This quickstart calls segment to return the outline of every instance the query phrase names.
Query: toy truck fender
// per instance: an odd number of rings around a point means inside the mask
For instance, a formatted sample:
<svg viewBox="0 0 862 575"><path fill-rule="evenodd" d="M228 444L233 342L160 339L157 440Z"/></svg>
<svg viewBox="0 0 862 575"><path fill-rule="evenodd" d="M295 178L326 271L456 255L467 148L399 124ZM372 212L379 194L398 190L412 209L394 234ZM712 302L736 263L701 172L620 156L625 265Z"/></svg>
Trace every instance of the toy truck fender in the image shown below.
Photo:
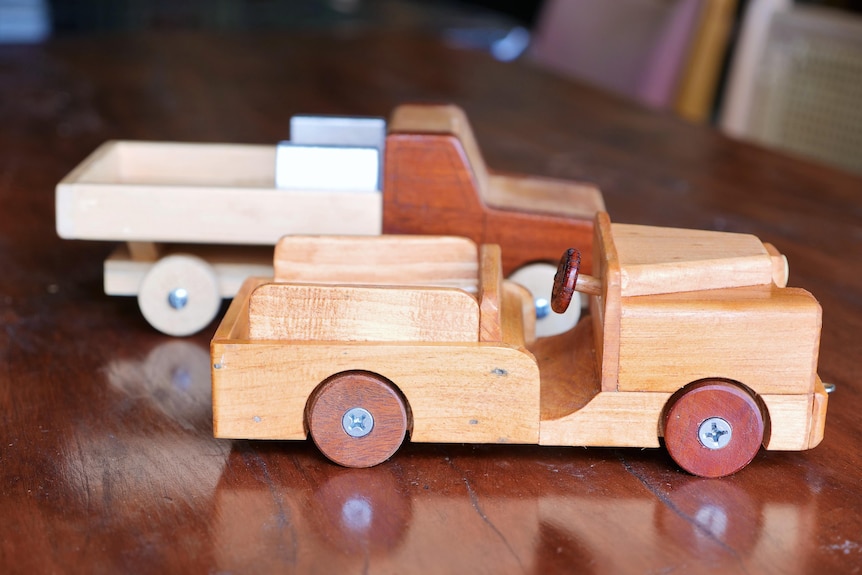
<svg viewBox="0 0 862 575"><path fill-rule="evenodd" d="M656 441L662 434L669 451L681 466L697 475L718 476L733 473L748 463L762 445L775 450L811 449L822 440L826 409L826 391L816 372L820 344L821 309L814 297L803 289L786 287L787 263L772 247L747 234L612 224L605 213L597 215L594 246L598 278L579 275L575 251L568 252L561 263L553 299L555 309L564 307L575 288L591 292L592 327L598 367L595 395L577 410L544 418L541 435L543 443L576 441L578 437L592 444ZM626 420L625 435L618 432L613 423ZM602 422L587 429L584 424Z"/></svg>

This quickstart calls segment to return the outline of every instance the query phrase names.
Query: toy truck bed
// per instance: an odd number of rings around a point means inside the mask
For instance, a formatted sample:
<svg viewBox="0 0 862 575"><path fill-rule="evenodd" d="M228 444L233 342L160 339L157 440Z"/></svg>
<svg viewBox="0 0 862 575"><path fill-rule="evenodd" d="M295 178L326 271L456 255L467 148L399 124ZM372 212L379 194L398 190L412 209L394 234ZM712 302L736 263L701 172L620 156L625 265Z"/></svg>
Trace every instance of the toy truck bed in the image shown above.
<svg viewBox="0 0 862 575"><path fill-rule="evenodd" d="M140 242L274 245L288 230L292 233L348 234L379 234L382 224L381 192L370 192L275 189L276 146L111 141L102 145L58 184L56 198L57 230L62 238Z"/></svg>
<svg viewBox="0 0 862 575"><path fill-rule="evenodd" d="M525 289L501 280L499 247L485 245L478 253L474 243L463 238L381 236L376 238L314 238L286 237L276 246L276 283L251 277L236 296L212 341L214 433L219 437L271 439L305 439L310 431L320 449L335 461L355 466L371 465L390 457L410 428L413 441L538 443L539 427L539 373L533 357L524 346L533 329L531 300ZM314 421L324 419L325 406L348 400L358 387L365 401L382 390L399 398L395 405L374 409L376 430L394 429L397 437L391 442L375 436L360 444L359 452L343 442L344 432L331 439ZM374 452L382 444L385 452L369 459L356 453ZM347 397L331 389L348 387ZM340 424L344 410L335 406ZM396 412L384 418L380 410Z"/></svg>

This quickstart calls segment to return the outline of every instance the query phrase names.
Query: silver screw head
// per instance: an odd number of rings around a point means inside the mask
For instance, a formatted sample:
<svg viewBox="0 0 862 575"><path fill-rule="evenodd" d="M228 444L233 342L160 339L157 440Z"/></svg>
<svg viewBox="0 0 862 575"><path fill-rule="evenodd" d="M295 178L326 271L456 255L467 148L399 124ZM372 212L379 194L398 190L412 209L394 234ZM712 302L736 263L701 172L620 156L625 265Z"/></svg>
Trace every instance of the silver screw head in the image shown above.
<svg viewBox="0 0 862 575"><path fill-rule="evenodd" d="M168 304L174 309L179 310L183 308L188 304L189 294L185 288L180 287L173 290L168 294Z"/></svg>
<svg viewBox="0 0 862 575"><path fill-rule="evenodd" d="M550 303L548 299L539 297L540 298L535 298L534 302L536 317L536 319L542 319L549 315L551 308Z"/></svg>
<svg viewBox="0 0 862 575"><path fill-rule="evenodd" d="M346 411L342 418L342 426L345 432L352 437L362 437L368 434L372 431L374 424L374 420L372 414L363 408L359 407L355 407Z"/></svg>
<svg viewBox="0 0 862 575"><path fill-rule="evenodd" d="M732 428L729 422L719 417L713 417L707 419L701 423L698 429L698 437L702 445L710 449L716 450L724 448L730 443L732 436Z"/></svg>

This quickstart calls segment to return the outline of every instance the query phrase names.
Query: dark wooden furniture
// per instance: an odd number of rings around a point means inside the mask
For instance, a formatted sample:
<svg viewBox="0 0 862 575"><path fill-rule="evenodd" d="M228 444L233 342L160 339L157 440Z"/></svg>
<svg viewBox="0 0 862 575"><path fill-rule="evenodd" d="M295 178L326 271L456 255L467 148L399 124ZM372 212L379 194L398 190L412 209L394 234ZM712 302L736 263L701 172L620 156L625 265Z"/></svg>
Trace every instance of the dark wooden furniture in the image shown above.
<svg viewBox="0 0 862 575"><path fill-rule="evenodd" d="M53 40L42 46L0 47L0 566L5 573L115 572L528 573L566 572L607 573L850 573L862 563L860 334L862 330L862 179L727 139L716 132L638 108L520 63L497 63L484 54L453 49L432 38L383 33L306 36L166 33ZM103 296L101 264L112 245L59 240L54 231L53 185L97 145L110 138L271 143L286 135L289 117L297 112L383 115L408 100L452 101L466 108L489 167L501 170L591 181L599 185L614 221L751 232L776 245L790 259L790 284L810 289L824 306L820 375L839 388L830 400L825 442L810 452L762 453L742 472L722 480L701 480L678 471L664 450L549 448L518 446L405 445L391 461L370 470L342 469L326 461L312 444L215 440L212 435L208 342L216 325L193 338L175 339L158 334L140 317L135 300Z"/></svg>

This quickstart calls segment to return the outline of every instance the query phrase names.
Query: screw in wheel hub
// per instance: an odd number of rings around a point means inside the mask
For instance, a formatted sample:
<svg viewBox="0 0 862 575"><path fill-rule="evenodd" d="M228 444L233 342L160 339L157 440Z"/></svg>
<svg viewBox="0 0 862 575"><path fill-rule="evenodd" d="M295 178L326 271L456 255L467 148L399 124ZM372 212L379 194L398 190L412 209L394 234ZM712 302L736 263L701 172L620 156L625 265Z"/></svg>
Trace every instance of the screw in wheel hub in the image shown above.
<svg viewBox="0 0 862 575"><path fill-rule="evenodd" d="M168 304L174 309L179 310L183 308L188 304L189 294L185 288L180 287L171 291L168 296Z"/></svg>
<svg viewBox="0 0 862 575"><path fill-rule="evenodd" d="M719 417L712 417L701 423L698 429L698 437L702 445L712 450L722 449L728 445L732 436L732 429L729 423L725 420Z"/></svg>
<svg viewBox="0 0 862 575"><path fill-rule="evenodd" d="M536 319L542 319L549 315L551 308L550 302L545 298L537 298L534 300Z"/></svg>
<svg viewBox="0 0 862 575"><path fill-rule="evenodd" d="M374 424L374 420L372 414L363 408L359 407L355 407L346 411L342 418L342 426L345 432L352 437L358 438L366 435L372 431Z"/></svg>

